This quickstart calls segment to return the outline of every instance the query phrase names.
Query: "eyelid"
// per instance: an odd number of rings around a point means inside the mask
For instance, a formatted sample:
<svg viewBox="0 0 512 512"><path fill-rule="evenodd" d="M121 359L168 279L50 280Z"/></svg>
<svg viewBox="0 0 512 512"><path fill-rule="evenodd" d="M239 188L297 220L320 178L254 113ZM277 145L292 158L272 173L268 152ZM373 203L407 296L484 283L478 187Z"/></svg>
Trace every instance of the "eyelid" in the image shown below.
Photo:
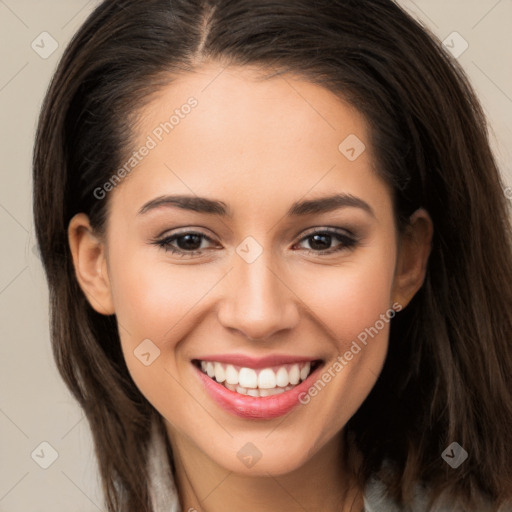
<svg viewBox="0 0 512 512"><path fill-rule="evenodd" d="M201 235L213 240L213 236L206 234L206 232L211 232L209 229L201 226L188 226L181 228L167 229L163 231L152 240L160 240L176 236L188 234L196 234Z"/></svg>
<svg viewBox="0 0 512 512"><path fill-rule="evenodd" d="M206 249L200 249L192 251L187 251L177 248L172 247L170 243L183 236L190 235L196 235L203 238L203 239L213 243L218 244L213 238L203 232L192 229L185 229L166 235L168 230L164 232L163 236L161 235L154 238L150 240L150 243L162 247L164 250L175 253L180 253L184 255L193 255L201 252Z"/></svg>
<svg viewBox="0 0 512 512"><path fill-rule="evenodd" d="M340 235L343 235L348 237L357 238L356 234L350 230L346 228L342 228L333 226L320 226L318 227L311 228L301 233L299 240L307 236L313 235L319 233L332 233Z"/></svg>
<svg viewBox="0 0 512 512"><path fill-rule="evenodd" d="M190 226L191 227L175 228L178 230L171 230L167 229L152 239L152 241L157 242L167 239L178 237L181 235L194 234L203 236L210 241L215 242L215 239L201 230L210 231L206 228L197 226L198 231L196 231L196 227ZM301 241L305 237L320 233L332 233L357 239L357 235L347 228L343 228L332 226L318 226L307 229L300 234L294 244Z"/></svg>

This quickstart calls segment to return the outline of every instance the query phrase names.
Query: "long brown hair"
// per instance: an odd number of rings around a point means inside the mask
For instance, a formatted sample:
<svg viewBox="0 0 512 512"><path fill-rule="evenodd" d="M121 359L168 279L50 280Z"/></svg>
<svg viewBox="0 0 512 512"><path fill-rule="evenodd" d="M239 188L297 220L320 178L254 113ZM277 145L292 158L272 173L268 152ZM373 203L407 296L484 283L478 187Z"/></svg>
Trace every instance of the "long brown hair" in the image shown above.
<svg viewBox="0 0 512 512"><path fill-rule="evenodd" d="M34 155L34 216L38 241L50 289L52 344L62 377L84 409L92 430L108 511L150 512L145 454L152 420L159 416L133 383L123 359L115 316L101 316L91 308L77 283L67 239L67 226L74 213L86 212L94 228L101 230L108 218L108 197L99 201L93 192L110 178L133 148L133 129L142 106L175 75L194 69L205 60L259 67L270 74L290 72L327 88L355 106L368 119L377 170L393 189L397 226L404 227L412 211L423 206L434 222L434 239L425 283L408 307L392 320L388 358L374 389L345 427L346 442L363 457L361 465L350 467L363 486L376 473L385 481L389 495L402 504L408 504L415 483L422 482L430 488L432 501L445 495L466 510L478 510L480 496L497 509L512 497L512 238L508 207L497 167L489 146L483 112L460 66L444 52L438 40L390 0L106 0L94 10L67 47L44 101L38 127ZM455 440L470 454L467 460L455 470L445 463L440 454Z"/></svg>

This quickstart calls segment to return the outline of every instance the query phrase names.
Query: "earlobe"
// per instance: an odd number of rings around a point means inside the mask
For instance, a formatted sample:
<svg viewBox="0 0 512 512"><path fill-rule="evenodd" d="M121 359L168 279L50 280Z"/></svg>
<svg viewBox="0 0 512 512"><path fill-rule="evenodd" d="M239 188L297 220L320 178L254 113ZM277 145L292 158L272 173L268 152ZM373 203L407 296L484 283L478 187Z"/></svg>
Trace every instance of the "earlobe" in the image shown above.
<svg viewBox="0 0 512 512"><path fill-rule="evenodd" d="M106 262L105 246L102 240L93 232L87 215L80 213L71 218L68 228L68 241L72 255L75 273L79 284L91 306L100 314L109 315L114 314L114 309Z"/></svg>
<svg viewBox="0 0 512 512"><path fill-rule="evenodd" d="M404 309L423 284L427 269L428 260L430 253L433 234L433 223L427 211L423 209L419 209L412 214L408 224L401 238L393 288L393 302L398 302Z"/></svg>

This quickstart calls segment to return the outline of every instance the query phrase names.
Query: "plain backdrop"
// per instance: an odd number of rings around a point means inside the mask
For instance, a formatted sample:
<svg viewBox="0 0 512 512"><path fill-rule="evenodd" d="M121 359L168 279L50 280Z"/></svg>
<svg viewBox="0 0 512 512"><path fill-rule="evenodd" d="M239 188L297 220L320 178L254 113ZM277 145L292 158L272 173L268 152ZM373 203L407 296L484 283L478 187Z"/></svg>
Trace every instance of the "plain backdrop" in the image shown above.
<svg viewBox="0 0 512 512"><path fill-rule="evenodd" d="M34 248L35 241L31 208L31 155L38 112L50 79L65 46L81 24L97 4L99 0L0 0L0 106L1 110L0 259L0 512L92 512L104 510L90 433L82 413L61 381L52 358L48 326L48 293L40 261ZM505 181L504 194L512 194L512 170L512 0L401 0L401 5L419 19L458 53L465 49L458 58L469 75L488 116L492 141Z"/></svg>

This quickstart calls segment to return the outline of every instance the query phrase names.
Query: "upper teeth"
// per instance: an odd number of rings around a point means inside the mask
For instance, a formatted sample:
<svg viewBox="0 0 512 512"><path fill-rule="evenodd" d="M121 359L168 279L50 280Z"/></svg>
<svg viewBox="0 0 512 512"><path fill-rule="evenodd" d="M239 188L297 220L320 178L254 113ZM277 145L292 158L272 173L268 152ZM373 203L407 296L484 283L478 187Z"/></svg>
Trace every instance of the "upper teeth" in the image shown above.
<svg viewBox="0 0 512 512"><path fill-rule="evenodd" d="M239 386L249 389L272 389L278 387L284 388L290 385L295 385L308 377L311 369L311 362L289 364L281 366L258 369L257 370L246 367L239 367L229 364L207 361L201 361L201 368L210 378L214 378L219 383L225 383L231 386Z"/></svg>

